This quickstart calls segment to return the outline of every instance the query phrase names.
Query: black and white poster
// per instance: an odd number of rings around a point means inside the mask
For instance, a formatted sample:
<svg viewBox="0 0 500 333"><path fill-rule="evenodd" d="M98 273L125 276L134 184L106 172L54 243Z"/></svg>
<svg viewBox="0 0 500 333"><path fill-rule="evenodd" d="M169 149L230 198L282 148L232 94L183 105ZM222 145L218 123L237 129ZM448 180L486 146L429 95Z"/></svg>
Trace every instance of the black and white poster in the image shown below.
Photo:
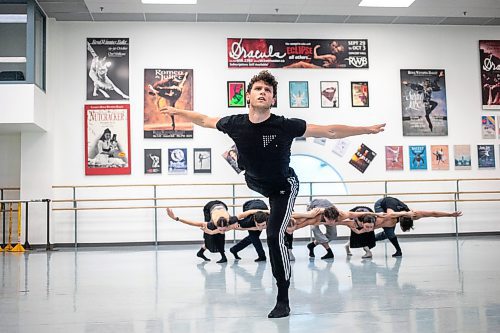
<svg viewBox="0 0 500 333"><path fill-rule="evenodd" d="M211 148L194 148L193 153L193 159L194 173L211 173Z"/></svg>
<svg viewBox="0 0 500 333"><path fill-rule="evenodd" d="M400 71L401 79L401 96L402 110L403 136L448 136L447 110L445 76L445 71L441 69L405 69Z"/></svg>
<svg viewBox="0 0 500 333"><path fill-rule="evenodd" d="M129 38L87 38L87 43L86 47L87 53L87 100L129 100Z"/></svg>
<svg viewBox="0 0 500 333"><path fill-rule="evenodd" d="M145 149L144 152L144 156L145 174L161 174L162 172L162 158L161 149Z"/></svg>

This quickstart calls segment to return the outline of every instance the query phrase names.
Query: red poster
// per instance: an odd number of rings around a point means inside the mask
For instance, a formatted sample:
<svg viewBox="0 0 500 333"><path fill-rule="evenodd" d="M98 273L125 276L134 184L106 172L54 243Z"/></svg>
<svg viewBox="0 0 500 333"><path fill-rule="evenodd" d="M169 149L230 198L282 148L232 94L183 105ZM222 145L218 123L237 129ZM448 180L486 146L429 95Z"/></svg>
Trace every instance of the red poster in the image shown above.
<svg viewBox="0 0 500 333"><path fill-rule="evenodd" d="M85 175L108 175L131 174L130 120L130 104L101 104L99 105L85 105Z"/></svg>

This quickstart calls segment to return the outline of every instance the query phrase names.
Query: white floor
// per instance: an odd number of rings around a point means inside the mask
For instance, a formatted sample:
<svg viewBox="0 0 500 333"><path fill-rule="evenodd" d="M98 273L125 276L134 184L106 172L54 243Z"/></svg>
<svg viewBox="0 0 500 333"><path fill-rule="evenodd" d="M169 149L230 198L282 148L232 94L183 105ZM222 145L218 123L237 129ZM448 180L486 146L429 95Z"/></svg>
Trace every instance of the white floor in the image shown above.
<svg viewBox="0 0 500 333"><path fill-rule="evenodd" d="M194 256L199 246L177 246L83 249L76 251L66 249L52 252L34 251L26 254L0 253L0 332L64 333L95 332L173 332L177 333L198 332L216 333L237 332L441 332L500 332L500 237L462 237L457 240L452 238L400 240L404 255L400 260L389 256L393 251L391 243L379 243L374 250L374 259L361 260L361 250L353 249L354 257L348 259L340 242L332 244L336 258L328 261L318 259L325 253L321 247L316 248L317 259L310 261L304 241L294 245L295 260L290 295L292 312L290 318L267 320L267 314L274 304L275 290L269 263L254 263L256 255L252 246L239 253L243 259L236 263L228 251L228 264L217 264L218 254L207 254L213 261L206 263Z"/></svg>

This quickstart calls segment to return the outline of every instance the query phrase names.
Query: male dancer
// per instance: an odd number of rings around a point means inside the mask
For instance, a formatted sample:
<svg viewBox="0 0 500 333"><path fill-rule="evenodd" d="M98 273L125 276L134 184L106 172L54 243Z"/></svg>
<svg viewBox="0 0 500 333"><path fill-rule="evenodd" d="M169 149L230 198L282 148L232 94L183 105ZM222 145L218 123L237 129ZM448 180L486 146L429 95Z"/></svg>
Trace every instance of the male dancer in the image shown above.
<svg viewBox="0 0 500 333"><path fill-rule="evenodd" d="M314 249L315 247L320 244L324 247L327 252L321 259L333 259L334 255L328 243L337 237L337 229L335 225L329 225L325 224L325 233L322 232L319 225L311 225L311 230L314 236L314 241L306 245L309 250L309 258L315 258ZM327 208L333 206L333 205L329 200L325 199L313 199L307 207L308 212L309 211L315 208Z"/></svg>
<svg viewBox="0 0 500 333"><path fill-rule="evenodd" d="M278 292L276 305L269 314L268 318L278 318L288 316L290 311L288 293L290 283L291 271L290 259L285 243L284 236L292 211L299 186L299 181L293 169L289 167L291 153L290 148L295 137L323 137L335 139L356 135L378 133L384 130L386 124L381 124L369 126L325 125L306 124L304 120L293 118L288 118L271 114L270 109L275 102L277 89L277 82L272 74L267 71L262 71L251 79L248 85L246 97L249 108L249 113L222 117L210 117L196 112L177 109L173 107L166 108L163 112L170 116L178 114L183 116L197 125L208 128L215 128L230 136L234 141L239 152L238 165L241 170L245 170L245 179L248 187L269 198L270 210L270 216L267 228L267 238L273 275L277 282Z"/></svg>

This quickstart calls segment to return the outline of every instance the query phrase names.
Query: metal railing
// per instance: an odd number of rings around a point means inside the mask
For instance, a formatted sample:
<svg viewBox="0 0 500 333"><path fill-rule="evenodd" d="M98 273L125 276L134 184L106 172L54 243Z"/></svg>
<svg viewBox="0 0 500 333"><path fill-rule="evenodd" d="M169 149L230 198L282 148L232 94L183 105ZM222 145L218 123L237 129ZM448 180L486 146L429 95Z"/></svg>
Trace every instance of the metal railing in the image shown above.
<svg viewBox="0 0 500 333"><path fill-rule="evenodd" d="M79 213L84 211L149 209L154 210L154 244L158 245L158 209L171 208L202 208L206 201L217 199L227 202L234 214L243 201L256 197L256 194L249 191L244 183L206 183L202 184L194 183L172 184L94 185L77 185L53 186L55 197L53 203L52 212L68 211L73 213L74 235L74 245L78 247L78 231ZM400 198L408 204L422 204L451 203L455 210L460 210L460 203L469 202L500 202L500 193L498 184L500 178L463 178L459 179L398 180L347 181L325 182L301 182L302 191L297 198L296 206L305 206L313 198L326 198L333 202L342 209L347 206L371 204L382 196L395 196ZM143 192L145 188L148 194L117 197L116 193L125 193L127 189L133 189L137 192ZM334 192L325 190L325 186L333 187L342 184L347 190L343 193ZM62 190L69 190L70 196L66 191L66 197L56 194ZM457 219L455 217L455 235L459 234ZM111 193L107 195L102 193L102 189L110 189Z"/></svg>

